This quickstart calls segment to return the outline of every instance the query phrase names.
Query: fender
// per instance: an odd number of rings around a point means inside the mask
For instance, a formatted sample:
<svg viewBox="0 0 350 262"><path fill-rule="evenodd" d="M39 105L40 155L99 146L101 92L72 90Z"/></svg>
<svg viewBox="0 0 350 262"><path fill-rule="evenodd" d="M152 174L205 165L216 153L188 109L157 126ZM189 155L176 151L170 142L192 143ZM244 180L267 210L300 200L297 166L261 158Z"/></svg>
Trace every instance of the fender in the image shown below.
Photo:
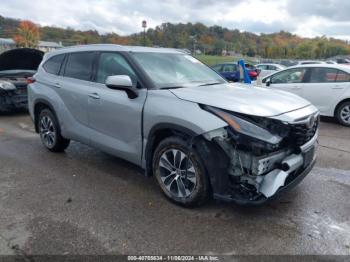
<svg viewBox="0 0 350 262"><path fill-rule="evenodd" d="M187 138L192 139L201 134L197 134L193 131L185 127L176 124L170 123L159 123L152 127L147 138L144 138L144 152L143 157L142 155L143 161L141 162L145 163L145 166L146 176L151 176L152 172L152 157L155 144L157 141L157 134L161 136L165 134L165 136L173 134L181 134ZM145 142L146 139L147 142Z"/></svg>
<svg viewBox="0 0 350 262"><path fill-rule="evenodd" d="M38 121L37 117L37 113L35 111L36 107L39 103L42 104L43 104L50 109L53 114L55 115L56 119L58 119L57 115L52 104L48 101L44 99L40 98L39 98L35 100L33 104L34 104L34 108L33 115L34 119L35 130L37 133L39 132L38 127L37 121Z"/></svg>

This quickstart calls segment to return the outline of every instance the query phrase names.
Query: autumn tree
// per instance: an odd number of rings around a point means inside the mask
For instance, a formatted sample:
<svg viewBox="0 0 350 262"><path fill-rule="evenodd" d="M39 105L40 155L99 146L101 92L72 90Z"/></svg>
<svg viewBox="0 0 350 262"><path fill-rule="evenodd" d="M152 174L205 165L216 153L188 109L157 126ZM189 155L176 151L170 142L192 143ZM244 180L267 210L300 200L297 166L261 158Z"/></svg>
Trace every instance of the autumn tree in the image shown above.
<svg viewBox="0 0 350 262"><path fill-rule="evenodd" d="M20 22L19 26L17 29L17 33L13 38L16 43L17 46L21 47L32 48L37 47L40 37L39 27L32 22L27 20L25 20Z"/></svg>

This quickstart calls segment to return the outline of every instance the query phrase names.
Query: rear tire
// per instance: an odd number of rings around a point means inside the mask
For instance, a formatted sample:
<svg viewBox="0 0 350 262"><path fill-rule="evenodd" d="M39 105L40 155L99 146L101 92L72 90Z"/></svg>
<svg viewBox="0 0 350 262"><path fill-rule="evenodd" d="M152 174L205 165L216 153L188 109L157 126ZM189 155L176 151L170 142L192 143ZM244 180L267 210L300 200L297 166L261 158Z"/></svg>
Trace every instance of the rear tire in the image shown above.
<svg viewBox="0 0 350 262"><path fill-rule="evenodd" d="M195 149L191 148L185 140L176 136L167 138L160 142L155 151L154 150L152 165L154 175L165 196L175 203L188 207L193 206L197 206L204 203L208 199L209 193L209 182L205 167L199 155Z"/></svg>
<svg viewBox="0 0 350 262"><path fill-rule="evenodd" d="M345 126L350 127L350 101L348 101L340 104L337 108L336 113L336 117L339 123Z"/></svg>
<svg viewBox="0 0 350 262"><path fill-rule="evenodd" d="M41 140L43 144L49 151L54 152L62 152L69 146L70 140L63 137L62 137L60 129L59 123L55 115L48 109L44 109L40 112L39 117L38 124L38 128Z"/></svg>

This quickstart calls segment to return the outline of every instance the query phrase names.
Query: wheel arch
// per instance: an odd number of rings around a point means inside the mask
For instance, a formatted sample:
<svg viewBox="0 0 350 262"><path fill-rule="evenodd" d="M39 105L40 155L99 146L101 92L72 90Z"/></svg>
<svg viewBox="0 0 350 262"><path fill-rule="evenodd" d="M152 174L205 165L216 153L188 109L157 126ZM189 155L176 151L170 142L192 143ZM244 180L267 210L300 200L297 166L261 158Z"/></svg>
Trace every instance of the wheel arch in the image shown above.
<svg viewBox="0 0 350 262"><path fill-rule="evenodd" d="M152 127L147 137L147 141L144 152L144 156L146 173L149 177L153 175L152 168L153 153L158 144L164 139L171 136L176 135L181 137L189 141L195 137L199 135L192 130L182 126L176 124L170 123L161 123Z"/></svg>
<svg viewBox="0 0 350 262"><path fill-rule="evenodd" d="M335 107L333 114L334 117L336 117L336 114L339 107L342 103L346 102L350 102L350 97L348 98L346 98L342 100L339 102L338 103Z"/></svg>
<svg viewBox="0 0 350 262"><path fill-rule="evenodd" d="M152 169L153 153L159 143L160 142L167 137L174 135L181 136L192 146L196 147L200 157L204 163L208 177L211 189L214 194L221 194L227 190L228 180L227 168L229 163L229 158L220 146L213 141L209 141L204 138L203 134L199 134L185 127L174 124L159 124L154 127L151 130L148 137L148 141L145 150L145 163L146 175L151 176L153 175Z"/></svg>
<svg viewBox="0 0 350 262"><path fill-rule="evenodd" d="M40 112L45 108L50 109L50 110L55 116L57 120L57 115L54 109L54 108L51 103L44 99L36 99L34 103L34 110L33 112L34 116L34 120L35 130L38 134L39 131L38 126L38 120Z"/></svg>

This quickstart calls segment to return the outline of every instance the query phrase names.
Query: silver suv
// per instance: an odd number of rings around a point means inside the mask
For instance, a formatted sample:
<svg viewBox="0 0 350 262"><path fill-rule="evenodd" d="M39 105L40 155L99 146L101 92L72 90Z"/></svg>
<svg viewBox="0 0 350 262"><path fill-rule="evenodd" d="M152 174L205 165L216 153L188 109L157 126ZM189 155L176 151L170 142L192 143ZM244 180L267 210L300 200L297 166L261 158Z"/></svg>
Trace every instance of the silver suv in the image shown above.
<svg viewBox="0 0 350 262"><path fill-rule="evenodd" d="M52 152L65 151L71 139L92 146L129 161L143 168L146 175L155 177L165 195L176 203L186 206L201 204L209 197L244 204L261 204L297 184L310 172L315 162L315 154L319 116L318 110L307 101L295 95L280 91L228 83L214 71L190 55L171 49L135 47L112 45L88 45L62 49L46 55L29 87L29 107L31 116L44 146Z"/></svg>

